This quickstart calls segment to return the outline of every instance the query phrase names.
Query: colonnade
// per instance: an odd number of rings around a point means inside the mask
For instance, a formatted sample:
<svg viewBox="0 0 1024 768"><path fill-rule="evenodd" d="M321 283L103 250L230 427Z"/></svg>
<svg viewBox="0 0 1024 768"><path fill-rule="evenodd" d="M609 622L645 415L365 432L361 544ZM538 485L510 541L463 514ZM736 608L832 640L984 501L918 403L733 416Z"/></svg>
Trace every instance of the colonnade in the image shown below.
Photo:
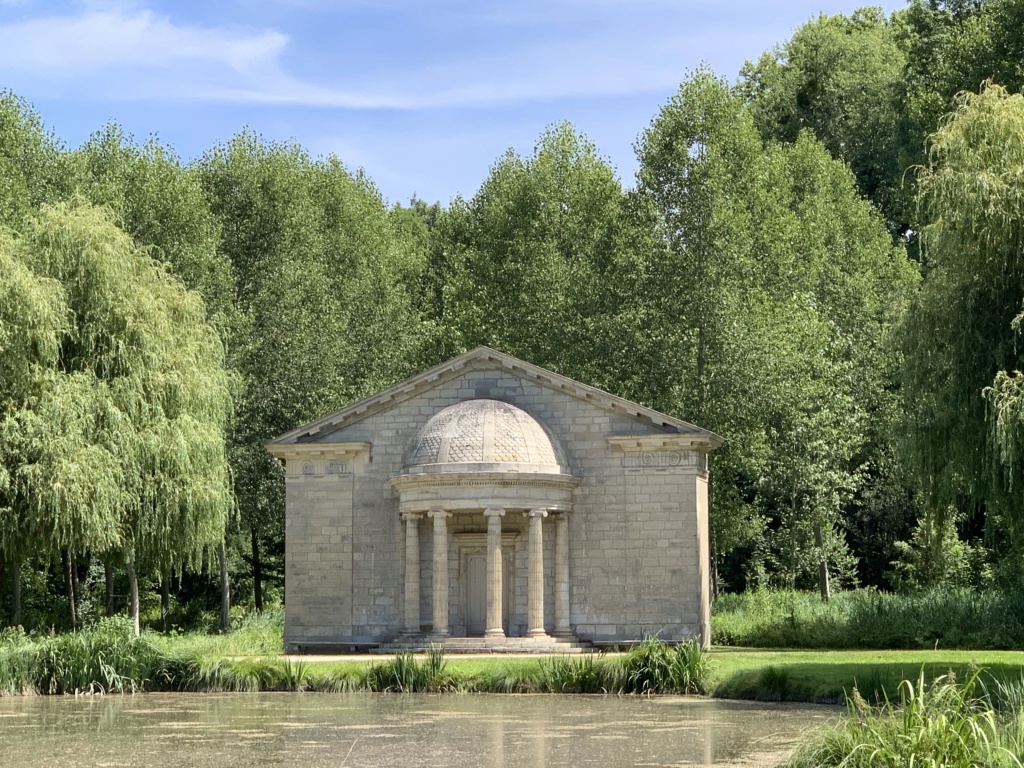
<svg viewBox="0 0 1024 768"><path fill-rule="evenodd" d="M555 525L553 617L552 635L570 636L569 587L568 512L554 512L541 507L524 512L528 518L527 599L527 637L544 637L548 635L544 623L544 519L551 515ZM506 508L492 507L484 510L487 527L486 550L486 621L485 638L504 638L503 616L502 518L506 515ZM432 603L432 636L443 637L449 635L449 547L447 521L452 512L436 507L425 514L433 522ZM420 558L419 527L425 513L408 511L402 515L405 525L405 541L404 625L406 634L419 634L421 625L420 608Z"/></svg>

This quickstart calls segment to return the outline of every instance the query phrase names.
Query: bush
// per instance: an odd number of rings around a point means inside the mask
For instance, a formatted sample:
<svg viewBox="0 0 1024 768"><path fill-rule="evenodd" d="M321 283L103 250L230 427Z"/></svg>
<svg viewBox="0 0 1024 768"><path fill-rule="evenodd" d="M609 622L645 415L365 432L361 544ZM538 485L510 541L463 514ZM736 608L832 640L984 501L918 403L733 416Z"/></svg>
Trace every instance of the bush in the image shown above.
<svg viewBox="0 0 1024 768"><path fill-rule="evenodd" d="M894 649L945 648L994 649L1024 649L1024 595L940 589L910 594L894 594L864 589L836 593L829 603L822 603L817 593L761 590L735 595L722 595L714 603L712 621L712 639L715 644L770 648Z"/></svg>

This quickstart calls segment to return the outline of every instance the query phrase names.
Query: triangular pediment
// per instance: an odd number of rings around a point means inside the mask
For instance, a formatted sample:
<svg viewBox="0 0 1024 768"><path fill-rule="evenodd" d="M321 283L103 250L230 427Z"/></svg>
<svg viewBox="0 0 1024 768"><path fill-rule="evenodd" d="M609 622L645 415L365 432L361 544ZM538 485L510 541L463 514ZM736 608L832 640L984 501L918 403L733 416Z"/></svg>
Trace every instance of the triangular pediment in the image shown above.
<svg viewBox="0 0 1024 768"><path fill-rule="evenodd" d="M466 373L476 370L496 370L551 390L563 393L615 413L648 422L659 431L700 438L708 450L719 447L725 440L708 430L633 402L490 348L481 346L476 348L325 416L303 425L267 443L268 447L307 443L356 423L370 416L387 410L409 399Z"/></svg>

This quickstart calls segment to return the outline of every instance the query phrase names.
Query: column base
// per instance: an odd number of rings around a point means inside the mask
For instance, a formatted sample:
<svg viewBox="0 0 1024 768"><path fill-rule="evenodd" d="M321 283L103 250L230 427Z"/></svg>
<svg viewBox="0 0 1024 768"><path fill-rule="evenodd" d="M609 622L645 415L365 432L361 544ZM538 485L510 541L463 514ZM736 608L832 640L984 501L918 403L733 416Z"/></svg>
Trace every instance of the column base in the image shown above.
<svg viewBox="0 0 1024 768"><path fill-rule="evenodd" d="M537 639L544 639L550 637L544 629L531 629L526 634L527 637Z"/></svg>
<svg viewBox="0 0 1024 768"><path fill-rule="evenodd" d="M489 638L505 638L505 632L501 629L490 629L485 631L484 637Z"/></svg>
<svg viewBox="0 0 1024 768"><path fill-rule="evenodd" d="M552 632L552 637L565 638L570 638L574 636L570 628L563 629L557 629Z"/></svg>

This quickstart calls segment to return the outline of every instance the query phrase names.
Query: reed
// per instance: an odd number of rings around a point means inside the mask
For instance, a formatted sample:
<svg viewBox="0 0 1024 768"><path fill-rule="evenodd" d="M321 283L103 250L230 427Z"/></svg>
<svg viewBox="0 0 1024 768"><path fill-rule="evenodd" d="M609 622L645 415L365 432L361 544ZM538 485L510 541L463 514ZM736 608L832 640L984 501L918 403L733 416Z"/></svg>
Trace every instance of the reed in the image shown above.
<svg viewBox="0 0 1024 768"><path fill-rule="evenodd" d="M848 716L838 725L819 733L797 750L788 763L789 768L827 768L834 765L849 768L883 768L887 766L942 766L946 768L1021 766L1020 710L1001 713L981 684L976 671L961 685L951 673L927 683L923 669L916 681L906 680L900 685L899 701L872 708L855 689L848 701Z"/></svg>
<svg viewBox="0 0 1024 768"><path fill-rule="evenodd" d="M625 675L625 691L632 693L706 693L711 667L710 655L693 639L673 646L653 637L648 637L632 649L626 656L623 663Z"/></svg>

